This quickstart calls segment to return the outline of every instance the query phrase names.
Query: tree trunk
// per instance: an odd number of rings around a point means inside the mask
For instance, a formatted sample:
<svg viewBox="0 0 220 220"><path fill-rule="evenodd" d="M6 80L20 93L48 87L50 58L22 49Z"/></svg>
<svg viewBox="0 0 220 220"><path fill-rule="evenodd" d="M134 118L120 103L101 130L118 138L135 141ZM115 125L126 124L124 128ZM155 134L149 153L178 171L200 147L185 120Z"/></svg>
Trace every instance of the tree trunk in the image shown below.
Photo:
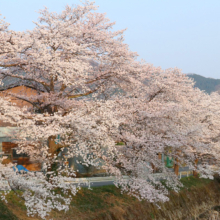
<svg viewBox="0 0 220 220"><path fill-rule="evenodd" d="M152 169L154 174L156 171L156 169L154 164L152 163L151 162Z"/></svg>
<svg viewBox="0 0 220 220"><path fill-rule="evenodd" d="M178 162L179 164L179 159L177 158L176 157L174 167L174 171L177 176L179 175L179 166Z"/></svg>
<svg viewBox="0 0 220 220"><path fill-rule="evenodd" d="M158 155L158 159L162 160L162 154L160 152Z"/></svg>
<svg viewBox="0 0 220 220"><path fill-rule="evenodd" d="M174 171L177 176L178 176L179 172L179 165L176 163L178 163L178 159L177 158L174 166Z"/></svg>
<svg viewBox="0 0 220 220"><path fill-rule="evenodd" d="M193 176L196 177L198 176L198 172L194 170L193 171ZM195 161L195 168L197 168L198 160L197 158Z"/></svg>

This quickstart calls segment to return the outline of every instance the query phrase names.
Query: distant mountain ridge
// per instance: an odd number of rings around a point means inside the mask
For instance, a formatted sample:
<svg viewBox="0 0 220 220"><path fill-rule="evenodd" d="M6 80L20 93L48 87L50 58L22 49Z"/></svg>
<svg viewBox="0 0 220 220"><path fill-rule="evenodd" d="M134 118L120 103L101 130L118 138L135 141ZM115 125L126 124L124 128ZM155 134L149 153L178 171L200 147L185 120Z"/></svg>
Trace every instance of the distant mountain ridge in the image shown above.
<svg viewBox="0 0 220 220"><path fill-rule="evenodd" d="M200 90L204 90L205 92L209 94L216 91L220 90L220 79L207 78L200 75L194 74L187 74L187 76L193 79L194 79L195 83L195 87L199 88Z"/></svg>

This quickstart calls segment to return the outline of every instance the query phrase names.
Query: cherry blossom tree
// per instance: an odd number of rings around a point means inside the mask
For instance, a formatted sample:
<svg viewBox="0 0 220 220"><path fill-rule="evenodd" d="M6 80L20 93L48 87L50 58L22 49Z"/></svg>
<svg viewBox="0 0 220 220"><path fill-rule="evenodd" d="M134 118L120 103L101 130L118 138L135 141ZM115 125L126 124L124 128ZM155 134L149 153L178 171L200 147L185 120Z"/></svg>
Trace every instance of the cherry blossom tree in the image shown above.
<svg viewBox="0 0 220 220"><path fill-rule="evenodd" d="M27 96L18 94L6 93L32 105L29 107L19 108L11 103L9 98L0 98L0 109L1 119L8 122L17 127L13 134L14 142L18 144L18 152L27 153L31 159L43 164L43 172L35 174L31 173L15 175L12 164L0 165L0 178L8 181L11 189L23 189L29 216L38 214L44 219L52 209L67 210L71 200L69 194L75 195L81 186L67 183L75 177L75 170L60 166L56 171L51 171L51 165L58 162L57 151L67 150L67 158L82 156L85 165L101 166L110 174L116 177L115 184L125 191L141 199L147 199L152 202L167 201L167 190L153 173L155 168L164 175L167 184L177 191L180 184L176 175L168 170L163 162L158 159L158 154L167 153L168 148L170 156L174 157L177 164L185 163L195 170L206 176L210 177L214 174L206 164L198 165L194 163L197 158L202 158L204 154L209 153L219 161L219 95L214 93L210 96L199 90L194 88L194 83L177 69L162 70L144 62L136 61L137 54L130 51L123 38L124 30L112 32L113 24L102 14L95 12L97 7L92 3L86 1L83 5L73 7L67 6L61 14L52 13L46 8L40 11L39 21L33 30L24 32L16 32L8 29L9 24L2 20L0 22L0 76L3 83L8 80L10 83L1 87L2 92L19 85L24 85L36 91L37 95ZM48 146L48 140L54 140L58 134L61 141L55 150ZM56 188L62 189L65 196L55 193ZM124 145L116 145L117 141ZM105 162L100 165L100 159ZM125 174L128 178L122 178Z"/></svg>

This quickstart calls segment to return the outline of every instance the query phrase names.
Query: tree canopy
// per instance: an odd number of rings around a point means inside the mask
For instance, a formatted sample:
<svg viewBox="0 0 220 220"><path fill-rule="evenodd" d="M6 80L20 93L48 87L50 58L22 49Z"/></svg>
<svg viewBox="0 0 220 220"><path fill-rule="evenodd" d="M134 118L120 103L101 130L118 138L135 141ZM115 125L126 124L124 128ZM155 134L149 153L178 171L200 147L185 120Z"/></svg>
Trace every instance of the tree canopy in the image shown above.
<svg viewBox="0 0 220 220"><path fill-rule="evenodd" d="M55 171L51 171L51 165L57 162L57 152L51 150L48 141L60 136L59 149L67 151L66 157L81 156L86 165L100 166L99 160L105 161L102 166L109 174L116 176L115 184L125 191L141 199L147 199L152 202L167 201L167 190L161 182L152 175L155 168L165 175L167 185L176 190L180 184L177 177L167 169L164 163L158 159L158 154L167 154L175 158L177 164L186 164L204 176L212 178L213 172L207 164L196 165L195 160L208 153L219 162L219 119L220 103L219 94L215 93L208 95L198 89L194 88L194 82L176 68L164 70L142 61L137 61L137 54L130 51L128 46L124 42L123 31L112 31L113 24L103 14L95 12L96 6L92 3L86 1L83 5L72 7L68 6L59 14L50 11L46 8L40 11L39 22L35 22L36 28L25 32L17 32L9 29L9 24L1 19L0 24L0 75L2 82L9 82L1 87L2 92L19 85L24 85L36 91L36 95L28 96L17 94L7 94L29 103L31 107L19 108L11 103L7 98L0 98L0 109L1 119L8 122L17 127L16 131L13 135L14 142L18 144L18 152L26 153L33 159L42 163L44 172L32 174L15 175L11 164L0 164L0 179L8 180L12 189L22 189L29 215L39 214L42 218L46 218L47 213L52 209L67 210L71 200L68 196L70 192L75 195L79 187L64 182L74 177L76 171L61 166ZM64 196L54 191L58 188L63 191ZM117 146L117 142L125 143ZM123 175L129 176L124 180Z"/></svg>

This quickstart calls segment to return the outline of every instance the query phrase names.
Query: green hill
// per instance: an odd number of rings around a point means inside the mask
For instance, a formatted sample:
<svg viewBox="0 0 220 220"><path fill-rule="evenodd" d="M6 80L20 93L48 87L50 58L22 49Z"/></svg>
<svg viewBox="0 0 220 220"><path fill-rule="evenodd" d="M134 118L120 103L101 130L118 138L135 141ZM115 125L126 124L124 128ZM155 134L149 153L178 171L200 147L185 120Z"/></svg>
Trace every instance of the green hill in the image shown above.
<svg viewBox="0 0 220 220"><path fill-rule="evenodd" d="M197 87L201 90L203 90L207 92L209 94L215 91L220 90L220 79L207 78L200 75L194 74L187 74L189 78L195 79L193 80L197 83L195 83L195 87Z"/></svg>

